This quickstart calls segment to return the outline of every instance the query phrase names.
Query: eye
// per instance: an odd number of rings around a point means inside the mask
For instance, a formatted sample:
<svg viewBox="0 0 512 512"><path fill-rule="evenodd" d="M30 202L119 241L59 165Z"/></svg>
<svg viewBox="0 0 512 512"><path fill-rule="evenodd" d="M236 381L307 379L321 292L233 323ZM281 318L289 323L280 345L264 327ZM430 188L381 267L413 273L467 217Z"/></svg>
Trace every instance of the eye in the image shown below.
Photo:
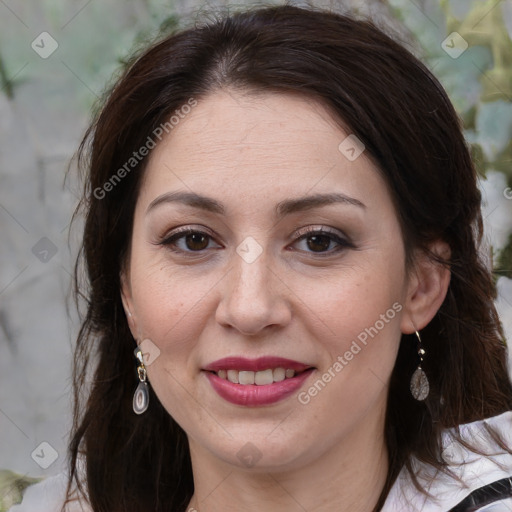
<svg viewBox="0 0 512 512"><path fill-rule="evenodd" d="M294 244L304 243L305 248L300 249L321 256L328 256L347 248L354 248L353 244L335 232L325 228L317 229L309 227L301 230L295 235L299 235ZM209 244L212 242L212 236L206 232L188 227L176 229L157 244L168 247L171 251L179 253L198 253L214 247ZM221 246L216 245L217 249Z"/></svg>
<svg viewBox="0 0 512 512"><path fill-rule="evenodd" d="M200 252L210 248L209 243L212 237L208 233L188 227L186 228L178 229L168 236L167 236L158 244L168 247L171 251L178 252Z"/></svg>
<svg viewBox="0 0 512 512"><path fill-rule="evenodd" d="M305 228L298 233L299 237L296 242L305 242L306 252L312 252L323 256L327 256L347 248L354 248L353 244L338 234L325 228L318 229L316 228ZM331 248L333 243L335 246L334 250L328 250Z"/></svg>

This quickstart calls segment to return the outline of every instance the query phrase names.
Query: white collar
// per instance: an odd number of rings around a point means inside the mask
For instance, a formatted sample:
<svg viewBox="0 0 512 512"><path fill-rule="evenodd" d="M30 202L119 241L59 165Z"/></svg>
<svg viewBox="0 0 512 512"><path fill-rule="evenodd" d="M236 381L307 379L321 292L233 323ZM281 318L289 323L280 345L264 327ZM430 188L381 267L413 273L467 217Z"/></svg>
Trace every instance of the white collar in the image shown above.
<svg viewBox="0 0 512 512"><path fill-rule="evenodd" d="M501 479L512 476L512 455L504 451L495 443L493 447L485 435L485 425L490 426L500 434L507 445L512 448L512 410L500 415L460 426L461 437L490 456L484 457L466 449L453 438L452 430L447 430L443 435L443 456L450 465L450 470L463 481L464 485L452 477L414 459L413 464L420 484L426 488L433 498L428 497L418 491L412 482L405 468L403 468L390 492L381 512L447 512L475 490Z"/></svg>

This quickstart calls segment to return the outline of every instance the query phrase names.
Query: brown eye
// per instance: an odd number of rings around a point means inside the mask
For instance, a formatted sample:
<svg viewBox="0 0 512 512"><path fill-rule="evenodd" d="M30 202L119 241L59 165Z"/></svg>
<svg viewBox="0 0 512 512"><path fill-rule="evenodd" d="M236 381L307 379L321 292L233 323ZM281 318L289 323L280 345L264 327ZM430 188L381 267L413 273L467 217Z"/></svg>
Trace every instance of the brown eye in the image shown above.
<svg viewBox="0 0 512 512"><path fill-rule="evenodd" d="M302 243L303 245L302 251L316 254L320 256L328 256L348 248L354 248L353 244L336 233L323 229L310 230L303 230L295 243Z"/></svg>
<svg viewBox="0 0 512 512"><path fill-rule="evenodd" d="M310 249L314 252L322 252L329 249L329 247L332 241L332 237L324 235L313 235L306 238L308 240L307 244Z"/></svg>
<svg viewBox="0 0 512 512"><path fill-rule="evenodd" d="M191 250L202 250L207 248L208 244L208 235L200 233L193 233L185 236L185 243L187 247ZM205 243L206 240L206 245Z"/></svg>
<svg viewBox="0 0 512 512"><path fill-rule="evenodd" d="M200 252L208 249L212 238L209 234L188 228L175 232L160 242L160 245L166 246L171 250L175 252L187 253Z"/></svg>

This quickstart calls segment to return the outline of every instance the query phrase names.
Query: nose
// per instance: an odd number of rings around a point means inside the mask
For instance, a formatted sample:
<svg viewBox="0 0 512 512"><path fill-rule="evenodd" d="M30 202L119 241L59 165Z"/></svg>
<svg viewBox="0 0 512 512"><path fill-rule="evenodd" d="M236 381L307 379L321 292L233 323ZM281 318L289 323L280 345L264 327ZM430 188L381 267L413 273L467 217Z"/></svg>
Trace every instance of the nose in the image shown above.
<svg viewBox="0 0 512 512"><path fill-rule="evenodd" d="M216 311L216 322L225 327L231 327L246 335L260 335L265 328L287 325L291 321L290 290L279 275L275 265L270 266L269 261L264 251L255 261L247 262L235 252L231 269L223 282L222 296Z"/></svg>

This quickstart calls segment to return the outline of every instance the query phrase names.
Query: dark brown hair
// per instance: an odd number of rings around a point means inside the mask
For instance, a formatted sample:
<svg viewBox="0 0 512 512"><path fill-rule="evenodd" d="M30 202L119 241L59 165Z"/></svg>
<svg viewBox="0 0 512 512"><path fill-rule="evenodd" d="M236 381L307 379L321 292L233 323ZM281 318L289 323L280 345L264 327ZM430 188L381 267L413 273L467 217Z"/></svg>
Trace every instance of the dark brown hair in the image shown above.
<svg viewBox="0 0 512 512"><path fill-rule="evenodd" d="M79 148L79 163L84 173L83 197L77 212L85 212L83 243L76 268L76 290L86 301L86 312L77 341L74 374L75 405L70 454L71 479L85 487L94 512L184 511L194 492L187 436L151 392L151 406L143 416L134 415L131 403L137 381L133 351L136 345L129 330L120 297L120 273L129 245L135 204L147 157L105 194L98 193L162 123L193 97L197 100L220 88L301 94L325 104L342 126L358 136L386 180L397 210L410 265L414 249L426 250L432 241L442 239L450 245L451 280L446 298L435 317L421 334L428 353L424 366L432 387L426 402L415 402L409 391L409 380L418 362L414 341L404 334L390 384L385 431L390 463L387 482L376 510L381 507L402 466L410 467L411 456L442 469L441 430L488 417L512 409L512 389L506 366L506 345L494 304L495 290L490 272L477 251L483 230L476 174L457 114L439 82L411 53L368 21L320 10L283 6L247 10L167 36L135 57L110 92ZM81 479L76 467L80 454L85 456L85 482ZM81 287L80 264L85 263L86 287Z"/></svg>

